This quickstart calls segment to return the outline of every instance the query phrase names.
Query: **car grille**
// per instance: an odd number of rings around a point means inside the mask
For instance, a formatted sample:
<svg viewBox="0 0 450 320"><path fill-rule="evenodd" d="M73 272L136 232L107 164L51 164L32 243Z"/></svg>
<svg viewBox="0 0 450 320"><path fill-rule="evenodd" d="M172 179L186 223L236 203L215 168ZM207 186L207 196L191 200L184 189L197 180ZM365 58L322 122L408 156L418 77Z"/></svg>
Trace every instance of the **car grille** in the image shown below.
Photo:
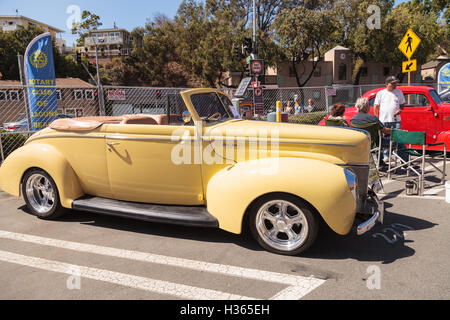
<svg viewBox="0 0 450 320"><path fill-rule="evenodd" d="M346 164L341 166L350 170L356 175L356 181L357 185L356 190L357 200L356 198L357 206L357 212L363 214L364 210L368 192L369 170L370 168L369 164Z"/></svg>

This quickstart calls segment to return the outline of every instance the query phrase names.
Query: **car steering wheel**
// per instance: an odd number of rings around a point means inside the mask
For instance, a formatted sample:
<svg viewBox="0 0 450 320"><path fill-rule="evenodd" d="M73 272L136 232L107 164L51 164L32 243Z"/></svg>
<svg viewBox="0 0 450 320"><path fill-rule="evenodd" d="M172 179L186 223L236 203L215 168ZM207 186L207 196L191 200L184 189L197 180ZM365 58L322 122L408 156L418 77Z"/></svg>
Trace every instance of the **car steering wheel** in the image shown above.
<svg viewBox="0 0 450 320"><path fill-rule="evenodd" d="M207 121L219 121L222 117L221 113L218 112L214 114L207 118Z"/></svg>

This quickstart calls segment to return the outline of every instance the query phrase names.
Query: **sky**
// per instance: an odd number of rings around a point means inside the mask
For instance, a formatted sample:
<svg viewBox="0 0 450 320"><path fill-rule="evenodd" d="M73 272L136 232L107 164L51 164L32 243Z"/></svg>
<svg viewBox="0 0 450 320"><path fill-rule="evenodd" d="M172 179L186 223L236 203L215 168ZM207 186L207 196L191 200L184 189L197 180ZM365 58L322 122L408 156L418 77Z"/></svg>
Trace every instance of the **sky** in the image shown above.
<svg viewBox="0 0 450 320"><path fill-rule="evenodd" d="M100 16L103 28L112 28L115 22L118 27L132 31L135 27L144 26L147 20L152 18L158 14L164 14L169 17L174 17L182 0L85 0L42 0L38 1L22 0L0 0L0 15L16 15L16 9L19 10L19 15L25 16L65 31L61 36L65 41L66 39L67 46L72 46L77 39L77 35L72 35L67 23L76 11L67 10L74 6L78 6L81 11L87 10ZM396 4L408 0L395 0Z"/></svg>

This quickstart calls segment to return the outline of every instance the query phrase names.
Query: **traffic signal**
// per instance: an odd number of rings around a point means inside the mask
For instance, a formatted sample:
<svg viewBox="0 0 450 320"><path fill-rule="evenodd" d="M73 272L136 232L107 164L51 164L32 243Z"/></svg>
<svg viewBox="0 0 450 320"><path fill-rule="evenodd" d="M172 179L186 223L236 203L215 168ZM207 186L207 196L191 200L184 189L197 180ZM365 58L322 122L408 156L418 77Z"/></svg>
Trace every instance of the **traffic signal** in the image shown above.
<svg viewBox="0 0 450 320"><path fill-rule="evenodd" d="M157 89L156 94L157 99L161 99L162 98L162 94L161 90L158 90Z"/></svg>
<svg viewBox="0 0 450 320"><path fill-rule="evenodd" d="M244 40L244 50L245 50L247 55L251 54L253 50L253 43L252 38L246 37Z"/></svg>
<svg viewBox="0 0 450 320"><path fill-rule="evenodd" d="M79 64L83 63L82 62L81 57L81 53L77 51L76 54L76 62Z"/></svg>
<svg viewBox="0 0 450 320"><path fill-rule="evenodd" d="M237 59L241 59L242 55L241 54L241 50L240 46L235 46L234 49L235 56Z"/></svg>

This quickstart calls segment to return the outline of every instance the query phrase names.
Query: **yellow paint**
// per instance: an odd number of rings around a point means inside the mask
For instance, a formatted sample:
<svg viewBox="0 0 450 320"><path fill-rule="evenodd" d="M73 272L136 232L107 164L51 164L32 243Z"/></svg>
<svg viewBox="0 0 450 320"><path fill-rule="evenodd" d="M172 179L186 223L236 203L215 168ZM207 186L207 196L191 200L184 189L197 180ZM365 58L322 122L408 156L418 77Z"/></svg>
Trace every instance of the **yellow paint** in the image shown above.
<svg viewBox="0 0 450 320"><path fill-rule="evenodd" d="M405 73L412 72L417 70L417 60L415 59L411 60L410 60L402 62L402 72ZM409 69L408 67L409 65Z"/></svg>
<svg viewBox="0 0 450 320"><path fill-rule="evenodd" d="M421 41L421 40L410 28L406 33L399 45L398 48L407 58L409 60L417 48Z"/></svg>
<svg viewBox="0 0 450 320"><path fill-rule="evenodd" d="M241 232L242 220L249 205L257 198L267 193L282 192L293 194L310 203L332 229L339 234L347 234L354 220L356 203L348 188L343 169L336 164L368 164L370 143L368 137L359 131L332 127L240 120L233 120L217 123L206 123L201 121L190 100L192 94L211 92L223 94L220 90L206 89L193 89L180 93L195 122L193 126L125 125L110 124L83 134L66 131L58 131L47 128L32 136L23 147L12 153L0 167L0 189L19 197L21 180L26 170L33 167L41 168L50 174L57 184L63 207L71 208L72 201L85 194L128 201L180 205L206 205L209 212L218 219L220 228L235 233ZM188 154L189 163L174 161L174 155L183 155Z"/></svg>
<svg viewBox="0 0 450 320"><path fill-rule="evenodd" d="M281 122L282 120L282 103L281 101L277 101L276 106L276 122Z"/></svg>

